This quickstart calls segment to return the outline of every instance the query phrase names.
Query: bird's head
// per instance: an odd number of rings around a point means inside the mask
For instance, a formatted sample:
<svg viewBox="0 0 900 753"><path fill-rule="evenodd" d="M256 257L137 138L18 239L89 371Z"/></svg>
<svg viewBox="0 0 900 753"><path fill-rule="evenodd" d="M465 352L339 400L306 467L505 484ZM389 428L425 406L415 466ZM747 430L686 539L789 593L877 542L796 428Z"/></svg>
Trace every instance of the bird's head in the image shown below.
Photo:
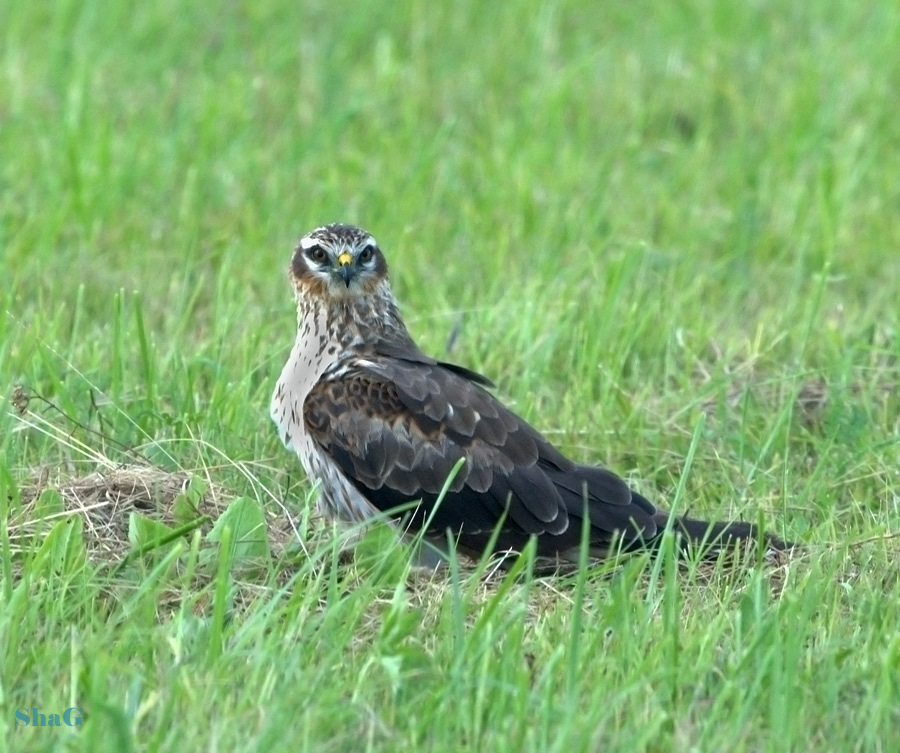
<svg viewBox="0 0 900 753"><path fill-rule="evenodd" d="M293 254L290 273L295 288L300 294L305 292L337 299L345 299L373 293L387 278L387 267L385 259L375 240L369 233L354 226L339 224L332 224L316 229L302 237Z"/></svg>

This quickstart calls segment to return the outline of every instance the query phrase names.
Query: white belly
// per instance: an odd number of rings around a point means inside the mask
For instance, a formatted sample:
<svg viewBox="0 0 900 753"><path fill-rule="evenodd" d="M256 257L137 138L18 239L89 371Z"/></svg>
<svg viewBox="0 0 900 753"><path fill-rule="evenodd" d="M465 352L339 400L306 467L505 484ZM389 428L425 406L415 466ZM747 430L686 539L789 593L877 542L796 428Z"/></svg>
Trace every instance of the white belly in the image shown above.
<svg viewBox="0 0 900 753"><path fill-rule="evenodd" d="M270 413L284 444L299 456L302 466L311 483L319 486L318 509L324 515L355 522L367 520L377 512L344 475L332 460L306 431L303 415L304 401L312 388L324 373L336 360L337 346L327 338L325 323L318 318L312 321L306 320L300 328L295 344L278 380L272 398Z"/></svg>

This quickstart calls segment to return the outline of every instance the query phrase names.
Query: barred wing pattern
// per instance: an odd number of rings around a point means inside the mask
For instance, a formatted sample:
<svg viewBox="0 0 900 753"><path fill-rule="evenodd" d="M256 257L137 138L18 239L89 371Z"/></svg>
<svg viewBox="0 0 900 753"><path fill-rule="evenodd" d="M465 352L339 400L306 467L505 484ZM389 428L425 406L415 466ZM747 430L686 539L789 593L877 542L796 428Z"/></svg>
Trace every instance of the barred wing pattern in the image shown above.
<svg viewBox="0 0 900 753"><path fill-rule="evenodd" d="M585 508L589 517L591 549L602 556L617 535L626 546L654 538L665 520L651 503L629 489L622 479L605 469L575 464L562 455L546 438L504 406L480 385L489 383L484 377L455 366L439 363L412 349L406 358L381 353L343 365L335 378L325 374L304 401L304 421L308 433L368 501L385 513L411 501L421 500L409 518L412 528L419 529L431 515L430 534L449 530L462 548L481 552L502 520L497 548L521 550L531 535L537 536L539 556L553 556L579 546ZM465 460L436 512L437 497L459 459Z"/></svg>

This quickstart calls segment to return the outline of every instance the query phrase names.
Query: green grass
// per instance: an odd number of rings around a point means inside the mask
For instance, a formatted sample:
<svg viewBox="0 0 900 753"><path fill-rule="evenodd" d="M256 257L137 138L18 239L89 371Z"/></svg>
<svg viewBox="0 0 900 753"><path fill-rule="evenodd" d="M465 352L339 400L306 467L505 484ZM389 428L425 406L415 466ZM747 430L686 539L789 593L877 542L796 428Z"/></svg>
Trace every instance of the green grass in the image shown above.
<svg viewBox="0 0 900 753"><path fill-rule="evenodd" d="M641 750L897 750L900 746L898 393L900 242L900 126L895 101L900 72L900 7L895 3L669 3L511 2L99 3L6 3L0 13L0 388L12 399L16 383L31 397L24 417L10 404L0 417L0 750L439 750L630 751ZM666 558L549 579L453 570L429 580L407 572L405 556L375 531L348 562L334 533L309 517L309 486L268 422L268 400L296 326L284 270L298 236L336 219L363 225L384 247L409 326L425 350L443 356L451 330L461 332L449 357L494 377L500 395L578 460L609 464L657 500L701 515L756 519L809 549L783 568L676 569ZM90 511L73 512L52 489L123 463L153 465L221 496L212 516L230 510L225 524L197 523L199 493L170 494L168 528L153 527L151 511L119 512L120 542L135 553L121 566L98 550ZM82 732L16 726L16 708L59 713L72 705L85 709ZM176 543L159 541L180 524L189 529Z"/></svg>

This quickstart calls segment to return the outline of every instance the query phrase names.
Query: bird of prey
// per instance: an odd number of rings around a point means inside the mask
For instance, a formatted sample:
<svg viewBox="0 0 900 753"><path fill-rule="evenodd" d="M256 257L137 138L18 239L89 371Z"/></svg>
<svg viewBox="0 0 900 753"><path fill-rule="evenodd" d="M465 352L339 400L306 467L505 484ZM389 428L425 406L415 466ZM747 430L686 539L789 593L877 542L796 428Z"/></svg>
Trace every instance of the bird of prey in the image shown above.
<svg viewBox="0 0 900 753"><path fill-rule="evenodd" d="M386 515L409 533L418 531L445 552L451 538L460 551L480 555L491 545L496 553L519 553L533 537L538 557L545 562L577 562L585 524L590 557L657 546L667 525L675 531L682 548L694 546L710 558L741 543L762 541L769 551L786 548L786 543L743 522L720 523L670 517L608 469L572 462L538 431L493 396L489 379L464 367L436 360L421 351L408 332L392 292L384 255L371 234L351 225L331 224L304 235L293 254L289 272L298 308L298 327L295 343L274 390L270 413L286 446L298 454L308 478L319 486L319 510L328 517L362 523ZM441 492L460 460L461 464L441 499Z"/></svg>

